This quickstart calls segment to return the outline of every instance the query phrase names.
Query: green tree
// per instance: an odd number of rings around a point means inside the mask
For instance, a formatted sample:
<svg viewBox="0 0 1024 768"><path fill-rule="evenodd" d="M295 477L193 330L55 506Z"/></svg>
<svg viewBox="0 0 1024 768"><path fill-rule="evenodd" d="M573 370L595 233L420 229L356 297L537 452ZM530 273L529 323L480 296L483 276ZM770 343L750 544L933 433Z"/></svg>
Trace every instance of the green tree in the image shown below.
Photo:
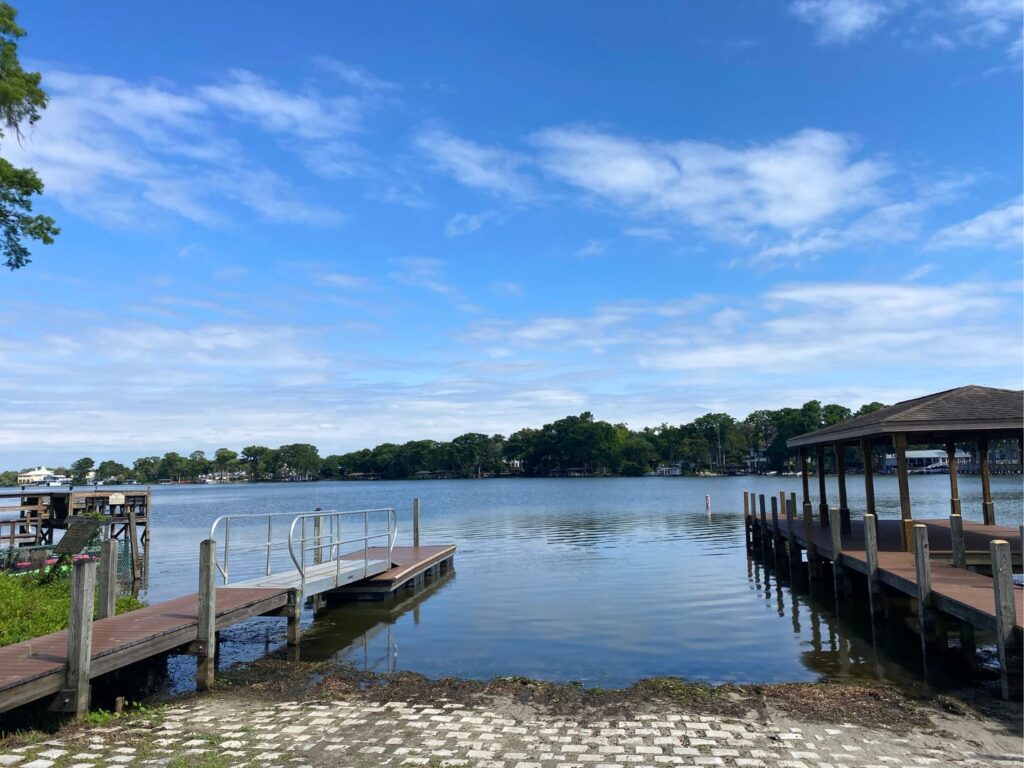
<svg viewBox="0 0 1024 768"><path fill-rule="evenodd" d="M94 459L88 457L84 457L73 462L70 468L73 483L80 484L87 482L87 477L89 473L95 465Z"/></svg>
<svg viewBox="0 0 1024 768"><path fill-rule="evenodd" d="M204 452L200 450L196 450L191 453L188 458L188 474L193 480L197 480L201 476L208 473L210 469L211 463L206 457Z"/></svg>
<svg viewBox="0 0 1024 768"><path fill-rule="evenodd" d="M160 479L180 480L183 477L187 476L189 471L189 460L177 453L172 451L167 453L159 460L158 471Z"/></svg>
<svg viewBox="0 0 1024 768"><path fill-rule="evenodd" d="M859 416L874 412L886 406L882 402L874 401L869 403L862 405L854 415Z"/></svg>
<svg viewBox="0 0 1024 768"><path fill-rule="evenodd" d="M9 487L13 487L17 485L18 472L11 470L9 471L4 471L0 472L0 488Z"/></svg>
<svg viewBox="0 0 1024 768"><path fill-rule="evenodd" d="M12 270L25 266L30 260L30 253L23 241L29 239L51 244L59 231L51 217L32 213L32 196L40 194L45 186L33 168L17 168L0 156L0 245L6 266ZM47 104L47 94L40 88L41 76L39 72L25 72L18 59L17 40L25 35L25 31L14 22L18 11L4 1L0 6L0 139L5 138L4 129L13 133L19 141L22 137L22 126L34 124Z"/></svg>
<svg viewBox="0 0 1024 768"><path fill-rule="evenodd" d="M132 471L133 479L143 483L150 482L160 479L160 457L154 456L138 458L134 461Z"/></svg>
<svg viewBox="0 0 1024 768"><path fill-rule="evenodd" d="M117 482L123 482L127 477L129 470L125 465L112 460L107 460L100 463L96 469L96 480L104 482L110 481Z"/></svg>
<svg viewBox="0 0 1024 768"><path fill-rule="evenodd" d="M213 462L215 469L221 474L227 472L238 461L238 454L234 451L227 448L220 448L215 451Z"/></svg>
<svg viewBox="0 0 1024 768"><path fill-rule="evenodd" d="M279 469L287 469L290 476L302 479L309 479L318 475L321 460L316 446L309 444L299 444L282 445L277 451L278 465Z"/></svg>
<svg viewBox="0 0 1024 768"><path fill-rule="evenodd" d="M272 472L272 460L276 452L268 447L255 445L244 447L239 458L244 462L248 469L250 479L254 481L262 479L268 474Z"/></svg>

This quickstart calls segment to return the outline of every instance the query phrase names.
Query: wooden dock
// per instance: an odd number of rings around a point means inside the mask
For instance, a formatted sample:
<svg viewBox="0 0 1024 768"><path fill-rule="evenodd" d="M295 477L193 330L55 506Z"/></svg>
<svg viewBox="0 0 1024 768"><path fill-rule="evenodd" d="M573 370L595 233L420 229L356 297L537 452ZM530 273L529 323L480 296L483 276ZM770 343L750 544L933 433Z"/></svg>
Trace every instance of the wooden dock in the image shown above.
<svg viewBox="0 0 1024 768"><path fill-rule="evenodd" d="M994 634L999 648L1004 695L1019 692L1021 651L1024 646L1024 590L1012 584L1012 562L1022 562L1022 528L961 521L959 514L948 519L915 520L913 530L917 538L913 552L903 551L905 525L903 520L876 520L872 514L860 519L843 519L838 509L830 509L830 525L824 525L810 513L797 517L795 495L772 497L744 493L744 508L748 551L775 564L776 569L804 569L809 580L829 581L839 601L853 588L851 574L864 579L874 620L887 613L886 592L910 598L917 603L917 626L922 638L922 648L942 649L945 645L945 633L951 626L959 630L962 650L974 656L974 629ZM822 569L831 568L832 578L825 578ZM945 617L945 628L937 619Z"/></svg>
<svg viewBox="0 0 1024 768"><path fill-rule="evenodd" d="M88 681L143 660L178 649L199 656L198 683L206 688L213 680L215 632L259 616L285 616L288 620L288 645L298 645L302 602L311 597L317 606L320 597L344 590L360 590L368 594L391 593L404 587L422 585L426 576L452 569L455 545L394 547L393 510L372 510L388 513L388 547L367 547L330 557L341 541L340 525L327 534L326 518L365 514L318 512L293 516L302 520L302 539L290 542L301 547L303 556L294 570L267 574L232 584L227 578L227 558L218 562L216 541L205 539L200 548L200 592L119 615L92 621L93 603L96 587L96 560L76 561L72 579L72 623L77 612L82 618L72 631L62 631L0 648L0 713L48 697L51 710L88 712ZM316 535L306 540L306 517L315 525ZM217 570L225 577L225 586L214 586ZM364 544L377 536L365 533ZM307 549L312 555L308 564L304 556ZM265 556L271 572L269 551Z"/></svg>

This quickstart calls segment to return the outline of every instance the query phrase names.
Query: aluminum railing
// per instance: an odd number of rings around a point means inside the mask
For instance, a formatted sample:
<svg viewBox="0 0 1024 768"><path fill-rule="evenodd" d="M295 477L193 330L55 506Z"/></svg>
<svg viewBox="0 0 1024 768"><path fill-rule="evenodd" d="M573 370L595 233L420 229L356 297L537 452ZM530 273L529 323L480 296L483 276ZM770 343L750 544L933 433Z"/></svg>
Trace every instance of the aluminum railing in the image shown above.
<svg viewBox="0 0 1024 768"><path fill-rule="evenodd" d="M352 511L323 510L301 513L271 513L240 515L225 515L217 518L210 527L210 538L222 542L215 564L226 586L230 581L229 561L233 553L236 557L241 553L265 551L265 576L271 576L274 567L273 554L287 549L291 562L304 585L309 566L335 561L336 573L340 571L342 560L352 560L362 550L365 573L370 563L370 542L384 539L387 552L387 563L391 563L397 532L397 516L393 507ZM231 545L232 522L237 527L247 525L248 529L266 519L266 539L257 543L247 541L239 545ZM343 538L342 523L345 519L362 519L363 535ZM286 539L275 540L275 521L291 518ZM371 517L384 516L385 530L370 533ZM347 551L341 548L359 542L363 545ZM218 539L218 529L222 529L223 537Z"/></svg>

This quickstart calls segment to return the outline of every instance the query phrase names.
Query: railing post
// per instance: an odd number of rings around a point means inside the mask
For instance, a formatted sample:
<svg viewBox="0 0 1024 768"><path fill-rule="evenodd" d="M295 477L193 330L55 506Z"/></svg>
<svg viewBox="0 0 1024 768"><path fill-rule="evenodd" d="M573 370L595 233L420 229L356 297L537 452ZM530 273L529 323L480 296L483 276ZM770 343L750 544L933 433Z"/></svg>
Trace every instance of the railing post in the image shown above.
<svg viewBox="0 0 1024 768"><path fill-rule="evenodd" d="M109 539L102 542L99 565L99 584L100 588L99 619L114 617L116 610L118 545L116 540Z"/></svg>
<svg viewBox="0 0 1024 768"><path fill-rule="evenodd" d="M950 529L952 553L952 565L957 568L963 569L967 568L966 552L962 516L959 514L952 514L950 517ZM958 506L960 500L956 500Z"/></svg>
<svg viewBox="0 0 1024 768"><path fill-rule="evenodd" d="M925 652L929 647L934 645L936 629L934 612L932 608L931 570L930 563L930 549L927 528L924 524L914 524L912 529L913 535L913 549L915 557L917 596L919 627L921 635L922 648Z"/></svg>
<svg viewBox="0 0 1024 768"><path fill-rule="evenodd" d="M993 575L993 586L996 623L996 636L1000 666L1000 676L1003 699L1008 699L1019 694L1021 682L1021 649L1015 641L1014 634L1016 615L1010 546L1006 540L994 540L989 543Z"/></svg>
<svg viewBox="0 0 1024 768"><path fill-rule="evenodd" d="M196 685L198 690L207 690L212 687L215 674L216 626L216 542L210 538L200 543L199 583L197 619L197 636L193 646L193 652L198 656Z"/></svg>
<svg viewBox="0 0 1024 768"><path fill-rule="evenodd" d="M83 718L88 714L90 703L90 675L97 564L94 560L80 559L73 564L71 583L71 600L67 639L67 657L64 688L58 696L56 710L61 711L73 711L76 718Z"/></svg>
<svg viewBox="0 0 1024 768"><path fill-rule="evenodd" d="M413 498L412 515L413 537L413 547L420 547L420 502L418 498Z"/></svg>
<svg viewBox="0 0 1024 768"><path fill-rule="evenodd" d="M878 553L876 515L871 514L864 514L865 551L868 571L867 575L870 613L873 620L879 618L883 612L881 589L878 568Z"/></svg>

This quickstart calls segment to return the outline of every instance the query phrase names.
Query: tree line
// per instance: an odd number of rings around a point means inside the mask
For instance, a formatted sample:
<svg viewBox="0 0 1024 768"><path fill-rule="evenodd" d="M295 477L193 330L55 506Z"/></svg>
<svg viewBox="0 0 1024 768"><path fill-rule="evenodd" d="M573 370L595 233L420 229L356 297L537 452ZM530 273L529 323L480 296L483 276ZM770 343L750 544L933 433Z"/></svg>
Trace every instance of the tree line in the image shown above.
<svg viewBox="0 0 1024 768"><path fill-rule="evenodd" d="M883 407L879 402L868 403L855 412L843 406L810 401L797 408L754 411L741 421L725 413L708 413L680 426L667 424L635 430L595 418L591 412L568 416L537 428L523 428L507 436L469 432L449 441L417 440L400 444L388 443L343 454L321 456L317 447L303 442L273 448L250 444L239 451L220 447L210 458L200 449L185 455L172 451L160 456L139 457L130 466L111 460L97 462L85 456L66 468L55 468L56 474L68 474L76 484L85 484L91 476L97 482L196 482L207 478L251 481L378 478L407 479L419 476L482 477L506 475L545 476L571 471L578 474L634 476L646 474L662 464L678 465L683 473L728 471L754 456L763 458L758 469L781 471L789 467L793 458L785 443L790 437ZM0 485L15 485L17 472L0 473Z"/></svg>

